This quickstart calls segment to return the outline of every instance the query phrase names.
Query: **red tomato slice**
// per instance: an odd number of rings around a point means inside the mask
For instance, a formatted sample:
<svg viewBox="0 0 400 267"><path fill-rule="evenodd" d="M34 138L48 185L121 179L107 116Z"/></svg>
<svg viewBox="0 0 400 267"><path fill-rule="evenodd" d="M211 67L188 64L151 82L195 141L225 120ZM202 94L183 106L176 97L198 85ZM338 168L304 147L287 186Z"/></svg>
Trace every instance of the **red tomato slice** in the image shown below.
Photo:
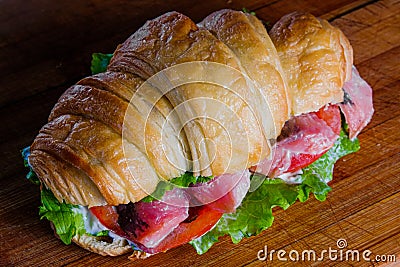
<svg viewBox="0 0 400 267"><path fill-rule="evenodd" d="M125 233L121 228L118 223L118 214L115 210L113 206L112 206L106 205L108 206L96 206L89 208L91 212L95 215L100 222L100 223L113 232L118 235L124 237L128 237Z"/></svg>
<svg viewBox="0 0 400 267"><path fill-rule="evenodd" d="M340 133L341 125L341 120L340 111L337 105L330 105L320 109L319 111L300 115L292 118L286 123L276 146L274 157L273 159L267 159L263 161L256 166L251 168L252 171L258 172L269 176L270 177L275 177L285 173L295 172L309 165L322 156L325 152L331 148L338 137Z"/></svg>
<svg viewBox="0 0 400 267"><path fill-rule="evenodd" d="M316 152L311 150L309 154L303 153L291 153L291 162L286 172L290 173L291 172L295 172L311 164L323 155L329 148L333 146L333 145L337 138L329 138L330 144L324 149L318 153L314 153ZM315 112L318 118L322 119L332 130L337 136L340 134L341 126L341 119L339 107L335 105L330 105L320 109L319 111Z"/></svg>
<svg viewBox="0 0 400 267"><path fill-rule="evenodd" d="M328 126L332 129L335 134L339 135L341 130L341 116L340 111L337 105L329 105L329 106L321 108L316 114L319 118L325 121Z"/></svg>
<svg viewBox="0 0 400 267"><path fill-rule="evenodd" d="M155 254L155 253L164 252L175 247L185 244L192 240L201 236L207 232L216 224L223 214L220 212L215 210L208 205L194 208L197 212L193 221L187 222L183 222L170 234L165 238L155 247L150 249L142 246L138 244L139 248L148 253Z"/></svg>
<svg viewBox="0 0 400 267"><path fill-rule="evenodd" d="M341 119L339 107L335 105L330 105L322 108L317 112L315 113L318 117L326 122L326 123L332 130L336 135L340 135L341 125ZM289 167L286 172L290 173L291 172L295 172L311 164L323 155L330 147L319 152L321 153L311 154L297 153L291 155L291 163ZM331 145L332 147L336 139L331 139Z"/></svg>
<svg viewBox="0 0 400 267"><path fill-rule="evenodd" d="M291 164L288 168L286 172L288 173L292 173L297 171L309 165L315 161L323 155L326 151L321 152L323 153L317 154L298 154L292 155L291 160Z"/></svg>
<svg viewBox="0 0 400 267"><path fill-rule="evenodd" d="M155 247L153 248L148 248L139 243L135 244L142 250L152 254L165 251L172 248L185 244L209 231L218 221L221 217L223 213L215 210L207 205L198 207L192 208L194 212L187 221L181 222L177 228L176 228ZM98 206L90 208L91 212L96 216L103 225L118 235L129 239L135 243L121 228L118 223L118 213L114 210L113 206Z"/></svg>

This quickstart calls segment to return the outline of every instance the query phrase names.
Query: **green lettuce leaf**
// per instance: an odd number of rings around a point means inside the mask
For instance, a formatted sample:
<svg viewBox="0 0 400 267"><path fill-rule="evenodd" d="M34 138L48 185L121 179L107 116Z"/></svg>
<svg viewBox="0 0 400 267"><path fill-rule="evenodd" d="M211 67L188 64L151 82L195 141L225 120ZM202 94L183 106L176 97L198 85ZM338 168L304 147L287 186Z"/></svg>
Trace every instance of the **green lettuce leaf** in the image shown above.
<svg viewBox="0 0 400 267"><path fill-rule="evenodd" d="M213 179L213 176L206 177L202 176L195 177L192 172L186 172L179 177L174 178L169 181L160 181L157 186L155 191L150 195L142 199L143 202L150 202L156 199L160 199L164 195L166 191L171 190L176 187L183 188L189 187L190 185L200 183L207 182Z"/></svg>
<svg viewBox="0 0 400 267"><path fill-rule="evenodd" d="M92 54L91 69L92 74L95 74L105 72L110 61L113 55L113 54L94 53Z"/></svg>
<svg viewBox="0 0 400 267"><path fill-rule="evenodd" d="M296 201L298 194L296 186L288 184L279 179L265 179L263 183L254 191L247 194L240 207L233 214L224 214L213 229L204 235L189 242L196 250L198 254L204 254L212 245L218 241L218 238L227 234L230 236L233 243L238 243L245 237L256 235L272 225L274 218L272 213L272 209L277 206L286 209Z"/></svg>
<svg viewBox="0 0 400 267"><path fill-rule="evenodd" d="M111 231L108 230L103 230L98 232L93 236L101 237L105 236L109 236L109 232Z"/></svg>
<svg viewBox="0 0 400 267"><path fill-rule="evenodd" d="M28 168L29 168L29 172L26 174L26 178L31 182L34 184L39 185L40 185L40 181L36 174L33 170L29 164L28 158L30 154L30 148L29 146L21 150L21 152L24 162L24 166Z"/></svg>
<svg viewBox="0 0 400 267"><path fill-rule="evenodd" d="M250 10L244 7L243 6L242 11L245 13L247 13L251 15L256 16L256 13L254 11L250 11Z"/></svg>
<svg viewBox="0 0 400 267"><path fill-rule="evenodd" d="M321 201L325 200L328 192L332 189L326 184L331 181L333 177L334 164L342 157L354 152L358 151L360 147L358 139L350 140L344 131L342 130L339 137L336 141L334 146L326 153L320 158L312 164L303 169L302 182L299 186L299 199L302 203L307 200L311 191L314 194L315 198Z"/></svg>
<svg viewBox="0 0 400 267"><path fill-rule="evenodd" d="M301 184L287 184L283 181L279 179L272 179L266 178L257 189L247 194L242 203L235 213L229 214L224 214L213 229L204 235L190 242L199 254L205 253L213 244L217 242L219 237L226 235L230 235L232 242L237 243L245 237L253 236L258 234L272 225L274 218L271 210L275 207L280 207L285 210L298 199L303 202L308 199L310 193L314 194L315 198L321 201L325 200L327 193L332 189L326 184L332 180L333 166L336 161L340 158L359 149L359 143L357 139L353 140L349 139L343 130L332 148L324 155L312 164L303 169L303 173L300 178ZM253 175L252 179L260 180L258 175Z"/></svg>
<svg viewBox="0 0 400 267"><path fill-rule="evenodd" d="M77 234L81 235L86 233L84 225L83 216L80 214L73 211L73 208L78 206L64 203L64 201L61 203L56 199L54 195L49 189L43 188L41 192L41 198L42 206L39 207L39 214L42 220L44 217L53 223L57 234L60 238L66 245L70 244L73 237Z"/></svg>
<svg viewBox="0 0 400 267"><path fill-rule="evenodd" d="M77 213L73 211L73 208L78 206L59 202L51 191L43 186L41 193L41 202L42 204L39 208L39 214L41 217L41 219L45 218L52 222L57 234L64 244L70 244L73 237L77 234L87 234L85 229L84 222L82 214ZM24 161L25 167L29 168L29 173L25 176L28 180L37 185L41 185L40 181L30 165L28 159L29 154L30 156L30 147L26 147L21 151Z"/></svg>

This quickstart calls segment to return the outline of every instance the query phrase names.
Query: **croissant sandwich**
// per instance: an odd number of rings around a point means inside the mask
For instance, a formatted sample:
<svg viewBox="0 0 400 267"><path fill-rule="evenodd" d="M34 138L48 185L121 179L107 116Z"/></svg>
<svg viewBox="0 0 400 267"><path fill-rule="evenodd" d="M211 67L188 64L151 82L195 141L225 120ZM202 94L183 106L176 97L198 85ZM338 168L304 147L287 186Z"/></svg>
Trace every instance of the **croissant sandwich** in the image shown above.
<svg viewBox="0 0 400 267"><path fill-rule="evenodd" d="M332 179L333 165L339 158L359 149L357 136L373 115L372 90L360 76L353 64L352 46L342 32L325 21L309 14L296 12L282 17L268 33L261 21L251 14L230 10L221 10L211 14L198 24L178 12L170 12L147 22L114 51L104 71L85 78L66 90L52 109L48 122L40 131L31 146L22 151L31 172L27 177L41 185L41 200L40 215L50 221L58 237L66 244L74 242L84 248L102 255L120 255L130 251L140 259L190 242L200 255L207 251L221 236L229 235L234 243L265 230L273 223L273 207L287 208L297 200L304 201L312 194L322 202L331 188L327 185Z"/></svg>

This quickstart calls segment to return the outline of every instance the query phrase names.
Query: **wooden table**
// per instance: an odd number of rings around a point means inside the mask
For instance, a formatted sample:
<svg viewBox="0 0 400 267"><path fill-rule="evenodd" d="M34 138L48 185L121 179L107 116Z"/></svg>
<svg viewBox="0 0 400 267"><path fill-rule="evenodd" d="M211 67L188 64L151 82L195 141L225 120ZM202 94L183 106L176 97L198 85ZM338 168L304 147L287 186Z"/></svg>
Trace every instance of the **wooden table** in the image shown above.
<svg viewBox="0 0 400 267"><path fill-rule="evenodd" d="M316 1L270 0L240 1L232 0L175 1L96 1L2 0L0 4L0 63L1 83L0 114L2 123L0 145L2 169L0 183L0 266L101 266L205 266L258 266L293 265L293 262L274 261L259 261L256 253L267 245L269 250L301 251L311 249L320 252L325 249L337 249L336 243L339 238L347 239L347 249L363 251L368 249L375 255L395 255L400 265L400 63L400 1L392 0L375 1L367 0L332 0ZM272 24L286 13L296 10L304 10L327 19L343 30L353 45L356 65L362 75L373 87L376 112L371 123L360 135L361 149L358 153L347 156L336 165L332 191L325 202L320 202L312 198L305 203L297 203L284 212L277 210L274 225L259 236L246 239L234 246L228 238L224 238L207 253L199 257L189 244L149 258L143 261L130 262L126 255L117 258L103 257L86 251L74 245L66 246L54 237L47 221L40 221L38 215L39 189L24 179L25 172L19 150L31 143L38 131L45 122L52 107L65 89L90 72L91 52L110 52L146 21L170 10L177 10L198 21L211 12L223 8L243 9L242 7L255 11L258 17ZM314 265L323 266L374 266L388 263L344 261L337 260L320 262L300 261L295 265L304 266Z"/></svg>

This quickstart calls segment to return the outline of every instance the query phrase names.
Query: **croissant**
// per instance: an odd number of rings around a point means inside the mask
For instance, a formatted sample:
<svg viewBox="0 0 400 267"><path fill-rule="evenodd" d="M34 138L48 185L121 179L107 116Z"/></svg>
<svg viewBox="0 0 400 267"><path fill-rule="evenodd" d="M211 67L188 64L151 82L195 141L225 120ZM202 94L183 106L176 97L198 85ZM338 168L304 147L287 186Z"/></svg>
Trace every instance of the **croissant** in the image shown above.
<svg viewBox="0 0 400 267"><path fill-rule="evenodd" d="M66 90L52 109L48 122L40 131L30 148L29 164L45 186L52 191L58 201L88 207L111 206L128 208L154 192L161 181L168 181L189 172L196 176L230 179L231 175L242 173L239 179L250 179L249 169L271 159L277 142L288 132L288 123L293 117L317 111L327 106L344 101L343 85L352 78L353 55L349 42L342 32L325 21L309 14L295 13L284 16L268 33L261 21L252 15L232 10L221 10L211 14L198 24L178 12L170 12L147 22L116 49L106 71L83 79ZM73 241L85 248L103 255L119 255L130 250L128 243L119 237L109 244L93 236L75 234ZM242 200L249 187L249 182L242 187ZM159 251L149 249L148 255Z"/></svg>

